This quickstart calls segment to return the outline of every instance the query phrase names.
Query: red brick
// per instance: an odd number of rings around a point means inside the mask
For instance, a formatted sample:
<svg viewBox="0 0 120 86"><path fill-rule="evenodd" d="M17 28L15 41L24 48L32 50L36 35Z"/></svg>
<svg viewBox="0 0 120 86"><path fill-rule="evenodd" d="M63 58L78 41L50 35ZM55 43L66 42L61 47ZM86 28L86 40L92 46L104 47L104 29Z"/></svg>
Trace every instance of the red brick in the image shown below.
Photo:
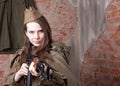
<svg viewBox="0 0 120 86"><path fill-rule="evenodd" d="M104 40L103 41L104 45L106 46L110 46L111 45L110 40L106 40L108 39Z"/></svg>
<svg viewBox="0 0 120 86"><path fill-rule="evenodd" d="M1 79L4 75L4 72L2 71L0 71L0 77Z"/></svg>
<svg viewBox="0 0 120 86"><path fill-rule="evenodd" d="M114 42L116 46L120 46L120 40L118 39L119 40L114 40Z"/></svg>
<svg viewBox="0 0 120 86"><path fill-rule="evenodd" d="M117 9L116 5L112 4L108 7L108 8L107 12L108 11L116 10Z"/></svg>
<svg viewBox="0 0 120 86"><path fill-rule="evenodd" d="M120 70L118 69L111 69L111 73L112 75L116 75L120 76Z"/></svg>
<svg viewBox="0 0 120 86"><path fill-rule="evenodd" d="M115 3L120 2L120 0L111 0L112 3Z"/></svg>
<svg viewBox="0 0 120 86"><path fill-rule="evenodd" d="M116 39L119 38L120 35L120 31L118 30L117 29L114 33L110 34L112 39Z"/></svg>
<svg viewBox="0 0 120 86"><path fill-rule="evenodd" d="M0 86L4 86L3 83L4 82L3 79L0 79Z"/></svg>
<svg viewBox="0 0 120 86"><path fill-rule="evenodd" d="M119 57L118 57L114 55L112 55L109 59L110 63L108 64L112 63L117 62L115 61L119 62Z"/></svg>
<svg viewBox="0 0 120 86"><path fill-rule="evenodd" d="M102 74L106 73L105 74L109 73L110 69L105 67L100 67L99 72Z"/></svg>
<svg viewBox="0 0 120 86"><path fill-rule="evenodd" d="M119 16L120 16L120 10L113 10L112 12L111 10L108 16L109 19Z"/></svg>
<svg viewBox="0 0 120 86"><path fill-rule="evenodd" d="M111 19L109 19L109 22L113 24L120 24L120 17L118 16L115 17Z"/></svg>
<svg viewBox="0 0 120 86"><path fill-rule="evenodd" d="M89 63L87 64L96 65L102 66L106 65L106 60L101 60L98 59L94 60L90 60L86 61Z"/></svg>
<svg viewBox="0 0 120 86"><path fill-rule="evenodd" d="M5 60L10 58L10 54L7 55L3 54L5 55L0 55L0 61L7 61Z"/></svg>

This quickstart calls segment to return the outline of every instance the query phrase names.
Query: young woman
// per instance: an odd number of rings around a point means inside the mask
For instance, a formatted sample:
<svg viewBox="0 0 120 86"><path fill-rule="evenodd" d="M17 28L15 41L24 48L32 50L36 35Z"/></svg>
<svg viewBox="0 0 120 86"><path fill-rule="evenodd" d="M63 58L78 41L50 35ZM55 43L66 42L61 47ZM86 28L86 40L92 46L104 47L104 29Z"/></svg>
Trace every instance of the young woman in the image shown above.
<svg viewBox="0 0 120 86"><path fill-rule="evenodd" d="M36 10L32 8L25 10L25 20L24 22L25 26L24 30L25 38L25 42L23 48L17 51L15 55L13 60L12 60L10 68L10 72L8 76L5 81L5 86L26 86L29 73L31 76L31 82L32 86L78 86L78 82L73 75L68 64L67 58L65 56L62 52L63 51L65 51L65 46L62 45L64 44L60 44L52 41L51 30L49 25L47 21L44 16L43 16ZM40 65L37 64L40 63Z"/></svg>

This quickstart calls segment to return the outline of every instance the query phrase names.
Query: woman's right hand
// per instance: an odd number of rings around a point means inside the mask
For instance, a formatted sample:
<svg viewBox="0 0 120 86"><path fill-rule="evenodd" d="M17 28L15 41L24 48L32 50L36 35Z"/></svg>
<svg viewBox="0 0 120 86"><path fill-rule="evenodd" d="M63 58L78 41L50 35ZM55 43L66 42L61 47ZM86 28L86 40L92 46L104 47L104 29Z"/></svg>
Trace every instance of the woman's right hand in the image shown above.
<svg viewBox="0 0 120 86"><path fill-rule="evenodd" d="M25 63L24 62L21 66L21 67L17 73L15 75L15 79L14 77L15 81L19 81L19 79L23 76L28 74L28 65Z"/></svg>

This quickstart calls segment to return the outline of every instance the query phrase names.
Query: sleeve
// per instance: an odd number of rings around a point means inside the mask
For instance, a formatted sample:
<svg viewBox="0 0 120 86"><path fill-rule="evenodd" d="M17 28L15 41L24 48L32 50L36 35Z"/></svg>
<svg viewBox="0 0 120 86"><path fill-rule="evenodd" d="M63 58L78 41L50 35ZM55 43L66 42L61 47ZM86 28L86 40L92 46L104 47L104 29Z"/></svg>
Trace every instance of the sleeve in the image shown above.
<svg viewBox="0 0 120 86"><path fill-rule="evenodd" d="M20 63L19 56L17 55L15 55L11 63L10 70L8 71L10 71L8 75L5 80L4 85L5 86L19 86L17 84L19 83L14 81L14 77L16 73L19 69L20 67Z"/></svg>
<svg viewBox="0 0 120 86"><path fill-rule="evenodd" d="M63 86L67 86L67 79L63 74L58 71L54 70L52 74L52 78L55 84L56 82L58 85L59 86L59 85Z"/></svg>
<svg viewBox="0 0 120 86"><path fill-rule="evenodd" d="M41 86L67 86L67 83L66 79L67 81L66 77L65 77L59 72L53 69L52 73L50 75L50 79L48 80L46 80L44 76L42 80L41 78Z"/></svg>
<svg viewBox="0 0 120 86"><path fill-rule="evenodd" d="M67 81L67 85L65 86L78 86L78 81L72 72L72 71L69 65L64 58L60 53L55 51L52 51L50 52L53 58L53 61L49 60L46 61L51 67L52 68L55 70L54 73L54 74L58 74L56 76L61 78L62 79Z"/></svg>

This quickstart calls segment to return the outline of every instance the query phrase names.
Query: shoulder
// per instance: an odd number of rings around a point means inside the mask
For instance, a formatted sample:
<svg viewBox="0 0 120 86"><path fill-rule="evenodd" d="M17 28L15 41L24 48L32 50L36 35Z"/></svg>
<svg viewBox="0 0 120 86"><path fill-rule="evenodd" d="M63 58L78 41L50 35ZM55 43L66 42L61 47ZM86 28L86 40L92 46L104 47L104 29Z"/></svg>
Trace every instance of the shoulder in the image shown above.
<svg viewBox="0 0 120 86"><path fill-rule="evenodd" d="M54 56L56 56L56 58L60 58L58 57L61 56L65 59L67 63L69 63L70 51L71 47L70 49L70 46L68 46L64 43L57 42L53 42L52 44L51 51Z"/></svg>
<svg viewBox="0 0 120 86"><path fill-rule="evenodd" d="M52 42L52 46L51 49L57 51L69 50L68 51L70 50L70 46L68 46L64 43L56 42Z"/></svg>
<svg viewBox="0 0 120 86"><path fill-rule="evenodd" d="M23 48L19 49L18 49L13 56L13 59L12 59L10 67L12 67L15 62L19 62L20 58L19 58L23 51Z"/></svg>

